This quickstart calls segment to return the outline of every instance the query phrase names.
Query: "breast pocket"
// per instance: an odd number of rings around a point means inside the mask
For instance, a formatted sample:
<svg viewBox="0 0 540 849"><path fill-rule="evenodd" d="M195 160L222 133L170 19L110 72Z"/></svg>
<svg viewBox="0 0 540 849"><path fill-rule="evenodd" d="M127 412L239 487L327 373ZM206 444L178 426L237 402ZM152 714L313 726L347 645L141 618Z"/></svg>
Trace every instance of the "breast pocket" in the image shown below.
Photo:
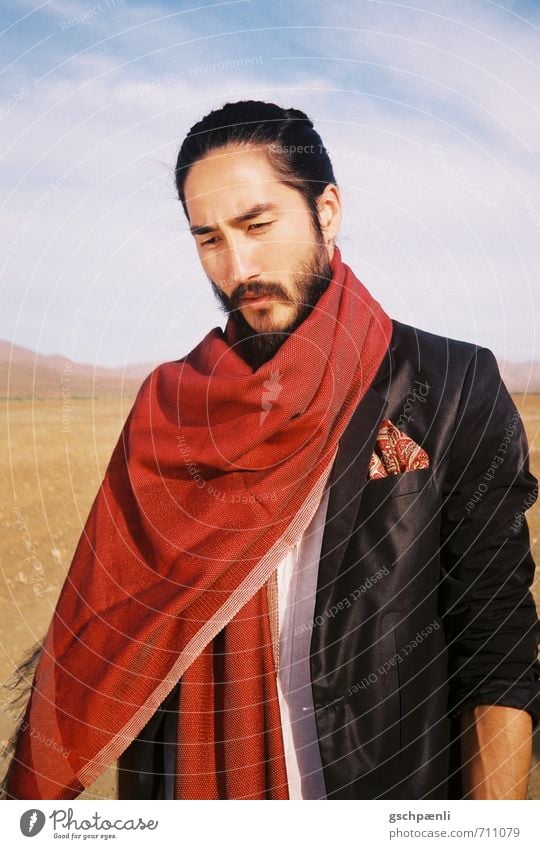
<svg viewBox="0 0 540 849"><path fill-rule="evenodd" d="M362 497L376 501L387 498L396 497L426 490L434 486L434 478L432 468L424 468L400 473L381 478L372 479L366 482Z"/></svg>

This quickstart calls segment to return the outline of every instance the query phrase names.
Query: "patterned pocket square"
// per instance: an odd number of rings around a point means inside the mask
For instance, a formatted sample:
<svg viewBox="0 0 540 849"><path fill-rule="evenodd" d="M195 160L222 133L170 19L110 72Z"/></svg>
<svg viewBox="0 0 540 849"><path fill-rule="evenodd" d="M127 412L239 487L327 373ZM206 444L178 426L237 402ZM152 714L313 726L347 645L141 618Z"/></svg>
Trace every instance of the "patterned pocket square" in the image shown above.
<svg viewBox="0 0 540 849"><path fill-rule="evenodd" d="M375 479L429 467L429 458L425 450L412 439L400 430L388 419L383 419L377 436L375 448L368 467L368 479Z"/></svg>

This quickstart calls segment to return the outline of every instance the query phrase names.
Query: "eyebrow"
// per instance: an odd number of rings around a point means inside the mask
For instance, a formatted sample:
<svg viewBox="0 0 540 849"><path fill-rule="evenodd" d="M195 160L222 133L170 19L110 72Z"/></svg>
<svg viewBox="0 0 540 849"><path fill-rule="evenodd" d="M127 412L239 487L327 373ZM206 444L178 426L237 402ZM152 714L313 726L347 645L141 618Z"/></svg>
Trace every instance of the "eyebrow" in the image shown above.
<svg viewBox="0 0 540 849"><path fill-rule="evenodd" d="M269 203L259 203L240 215L233 218L229 219L227 223L234 225L258 216L259 215L265 212L277 210L279 208L277 204L268 202ZM203 235L218 230L218 225L211 224L213 225L195 225L190 227L190 231L192 235Z"/></svg>

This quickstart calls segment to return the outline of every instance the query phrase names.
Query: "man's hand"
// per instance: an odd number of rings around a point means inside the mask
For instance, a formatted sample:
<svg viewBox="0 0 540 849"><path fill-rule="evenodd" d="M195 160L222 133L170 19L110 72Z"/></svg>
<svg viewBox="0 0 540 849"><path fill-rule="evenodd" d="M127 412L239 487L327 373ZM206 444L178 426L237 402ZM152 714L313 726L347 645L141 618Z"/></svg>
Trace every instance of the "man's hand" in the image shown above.
<svg viewBox="0 0 540 849"><path fill-rule="evenodd" d="M509 707L480 705L463 712L461 718L461 752L463 791L464 799L525 799L532 754L532 718L526 711Z"/></svg>

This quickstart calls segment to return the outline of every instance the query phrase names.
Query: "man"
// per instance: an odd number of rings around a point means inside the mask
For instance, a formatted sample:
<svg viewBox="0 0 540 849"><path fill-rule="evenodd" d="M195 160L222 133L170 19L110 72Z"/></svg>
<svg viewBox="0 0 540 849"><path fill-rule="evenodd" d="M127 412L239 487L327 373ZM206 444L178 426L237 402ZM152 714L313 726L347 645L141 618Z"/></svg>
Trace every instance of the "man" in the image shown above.
<svg viewBox="0 0 540 849"><path fill-rule="evenodd" d="M191 129L179 153L175 182L204 269L229 319L224 332L216 327L185 358L159 366L144 382L122 432L78 546L42 650L7 781L8 798L73 798L118 757L122 768L119 796L129 798L524 798L531 755L531 730L540 713L535 609L529 589L534 570L524 512L537 498L523 427L489 349L434 335L390 319L342 259L336 240L341 222L341 198L326 149L304 112L247 100L210 113Z"/></svg>

